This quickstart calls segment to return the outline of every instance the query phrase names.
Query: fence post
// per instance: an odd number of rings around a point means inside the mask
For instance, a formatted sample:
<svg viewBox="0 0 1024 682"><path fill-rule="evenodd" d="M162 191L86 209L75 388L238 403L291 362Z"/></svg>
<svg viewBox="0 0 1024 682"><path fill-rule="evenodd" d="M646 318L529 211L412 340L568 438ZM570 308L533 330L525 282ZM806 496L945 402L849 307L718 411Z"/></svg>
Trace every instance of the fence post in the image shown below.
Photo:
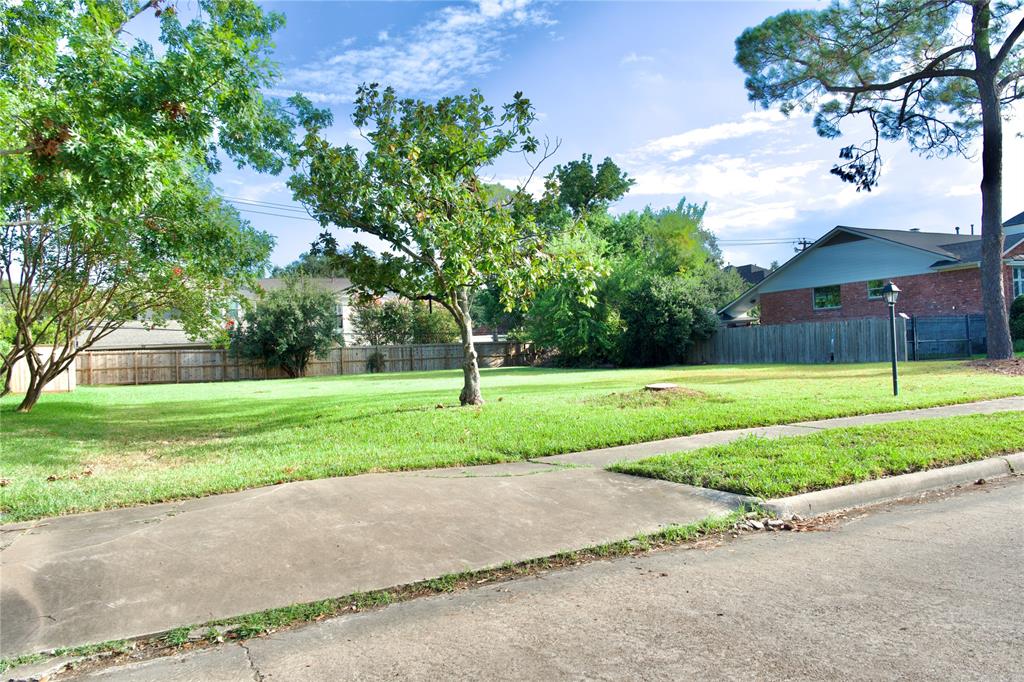
<svg viewBox="0 0 1024 682"><path fill-rule="evenodd" d="M176 349L175 354L175 383L180 383L181 367L181 351Z"/></svg>
<svg viewBox="0 0 1024 682"><path fill-rule="evenodd" d="M965 321L966 338L967 346L967 357L970 358L973 353L972 341L971 334L970 315L966 313L964 317Z"/></svg>
<svg viewBox="0 0 1024 682"><path fill-rule="evenodd" d="M917 321L917 315L911 316L913 343L913 360L918 361L919 351L918 326Z"/></svg>
<svg viewBox="0 0 1024 682"><path fill-rule="evenodd" d="M137 385L139 384L139 356L138 351L134 351L133 356L133 374L134 384Z"/></svg>

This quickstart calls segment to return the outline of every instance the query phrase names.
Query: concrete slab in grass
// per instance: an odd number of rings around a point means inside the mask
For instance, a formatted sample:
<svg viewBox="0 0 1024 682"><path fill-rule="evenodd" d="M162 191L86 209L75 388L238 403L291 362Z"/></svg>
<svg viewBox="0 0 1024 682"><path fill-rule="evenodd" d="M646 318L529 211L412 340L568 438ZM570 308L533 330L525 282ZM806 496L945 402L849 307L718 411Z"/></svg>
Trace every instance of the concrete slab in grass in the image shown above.
<svg viewBox="0 0 1024 682"><path fill-rule="evenodd" d="M0 555L3 580L0 589L0 656L157 633L176 627L282 606L398 585L455 572L485 568L654 532L667 525L691 523L735 508L736 496L703 493L669 483L586 468L566 468L526 463L492 470L492 476L429 476L422 474L382 474L299 482L175 503L56 518L4 528L7 547Z"/></svg>

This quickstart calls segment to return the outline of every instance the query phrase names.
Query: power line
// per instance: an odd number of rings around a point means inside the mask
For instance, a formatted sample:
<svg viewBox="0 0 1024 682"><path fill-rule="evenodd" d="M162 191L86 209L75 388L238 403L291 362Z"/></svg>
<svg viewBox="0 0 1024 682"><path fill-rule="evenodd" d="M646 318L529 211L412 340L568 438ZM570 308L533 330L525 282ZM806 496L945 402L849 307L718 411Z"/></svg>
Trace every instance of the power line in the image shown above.
<svg viewBox="0 0 1024 682"><path fill-rule="evenodd" d="M256 200L237 197L224 196L223 198L234 203L242 203L255 205L273 208L277 208L303 212L306 210L293 204L286 204L274 202L269 202L261 200Z"/></svg>
<svg viewBox="0 0 1024 682"><path fill-rule="evenodd" d="M236 206L237 210L244 212L270 216L289 219L307 221L316 223L320 222L307 216L291 215L276 213L261 211L246 207Z"/></svg>

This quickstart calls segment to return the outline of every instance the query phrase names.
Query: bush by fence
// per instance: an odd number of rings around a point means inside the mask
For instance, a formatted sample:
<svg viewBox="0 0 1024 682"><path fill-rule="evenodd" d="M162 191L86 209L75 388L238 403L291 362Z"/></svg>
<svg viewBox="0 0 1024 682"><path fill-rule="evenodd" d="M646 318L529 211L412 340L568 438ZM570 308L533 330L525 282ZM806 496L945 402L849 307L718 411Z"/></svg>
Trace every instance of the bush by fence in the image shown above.
<svg viewBox="0 0 1024 682"><path fill-rule="evenodd" d="M83 385L110 385L206 382L285 378L283 370L267 369L258 364L242 361L222 349L184 349L180 350L99 351L80 353L77 371L77 383ZM333 349L326 358L313 358L307 367L306 376L350 375L368 373L371 355L378 352L383 358L382 368L384 372L420 371L461 368L463 357L461 344L426 344L391 346L354 346ZM476 344L480 367L501 367L533 364L533 349L527 344L498 342Z"/></svg>

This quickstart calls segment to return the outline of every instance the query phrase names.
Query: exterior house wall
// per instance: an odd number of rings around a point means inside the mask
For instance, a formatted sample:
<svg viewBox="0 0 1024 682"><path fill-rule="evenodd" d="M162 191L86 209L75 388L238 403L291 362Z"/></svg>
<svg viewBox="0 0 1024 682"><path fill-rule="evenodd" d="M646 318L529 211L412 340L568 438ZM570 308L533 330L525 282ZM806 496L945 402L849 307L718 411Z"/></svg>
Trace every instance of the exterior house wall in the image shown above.
<svg viewBox="0 0 1024 682"><path fill-rule="evenodd" d="M896 310L911 316L982 314L980 268L967 268L907 276L882 275L871 279L891 280L902 290ZM882 299L868 299L867 280L840 284L840 308L817 310L813 308L813 287L809 287L761 294L761 323L765 325L888 316L888 307ZM1004 281L1008 301L1012 301L1012 277L1010 267L1004 267Z"/></svg>

